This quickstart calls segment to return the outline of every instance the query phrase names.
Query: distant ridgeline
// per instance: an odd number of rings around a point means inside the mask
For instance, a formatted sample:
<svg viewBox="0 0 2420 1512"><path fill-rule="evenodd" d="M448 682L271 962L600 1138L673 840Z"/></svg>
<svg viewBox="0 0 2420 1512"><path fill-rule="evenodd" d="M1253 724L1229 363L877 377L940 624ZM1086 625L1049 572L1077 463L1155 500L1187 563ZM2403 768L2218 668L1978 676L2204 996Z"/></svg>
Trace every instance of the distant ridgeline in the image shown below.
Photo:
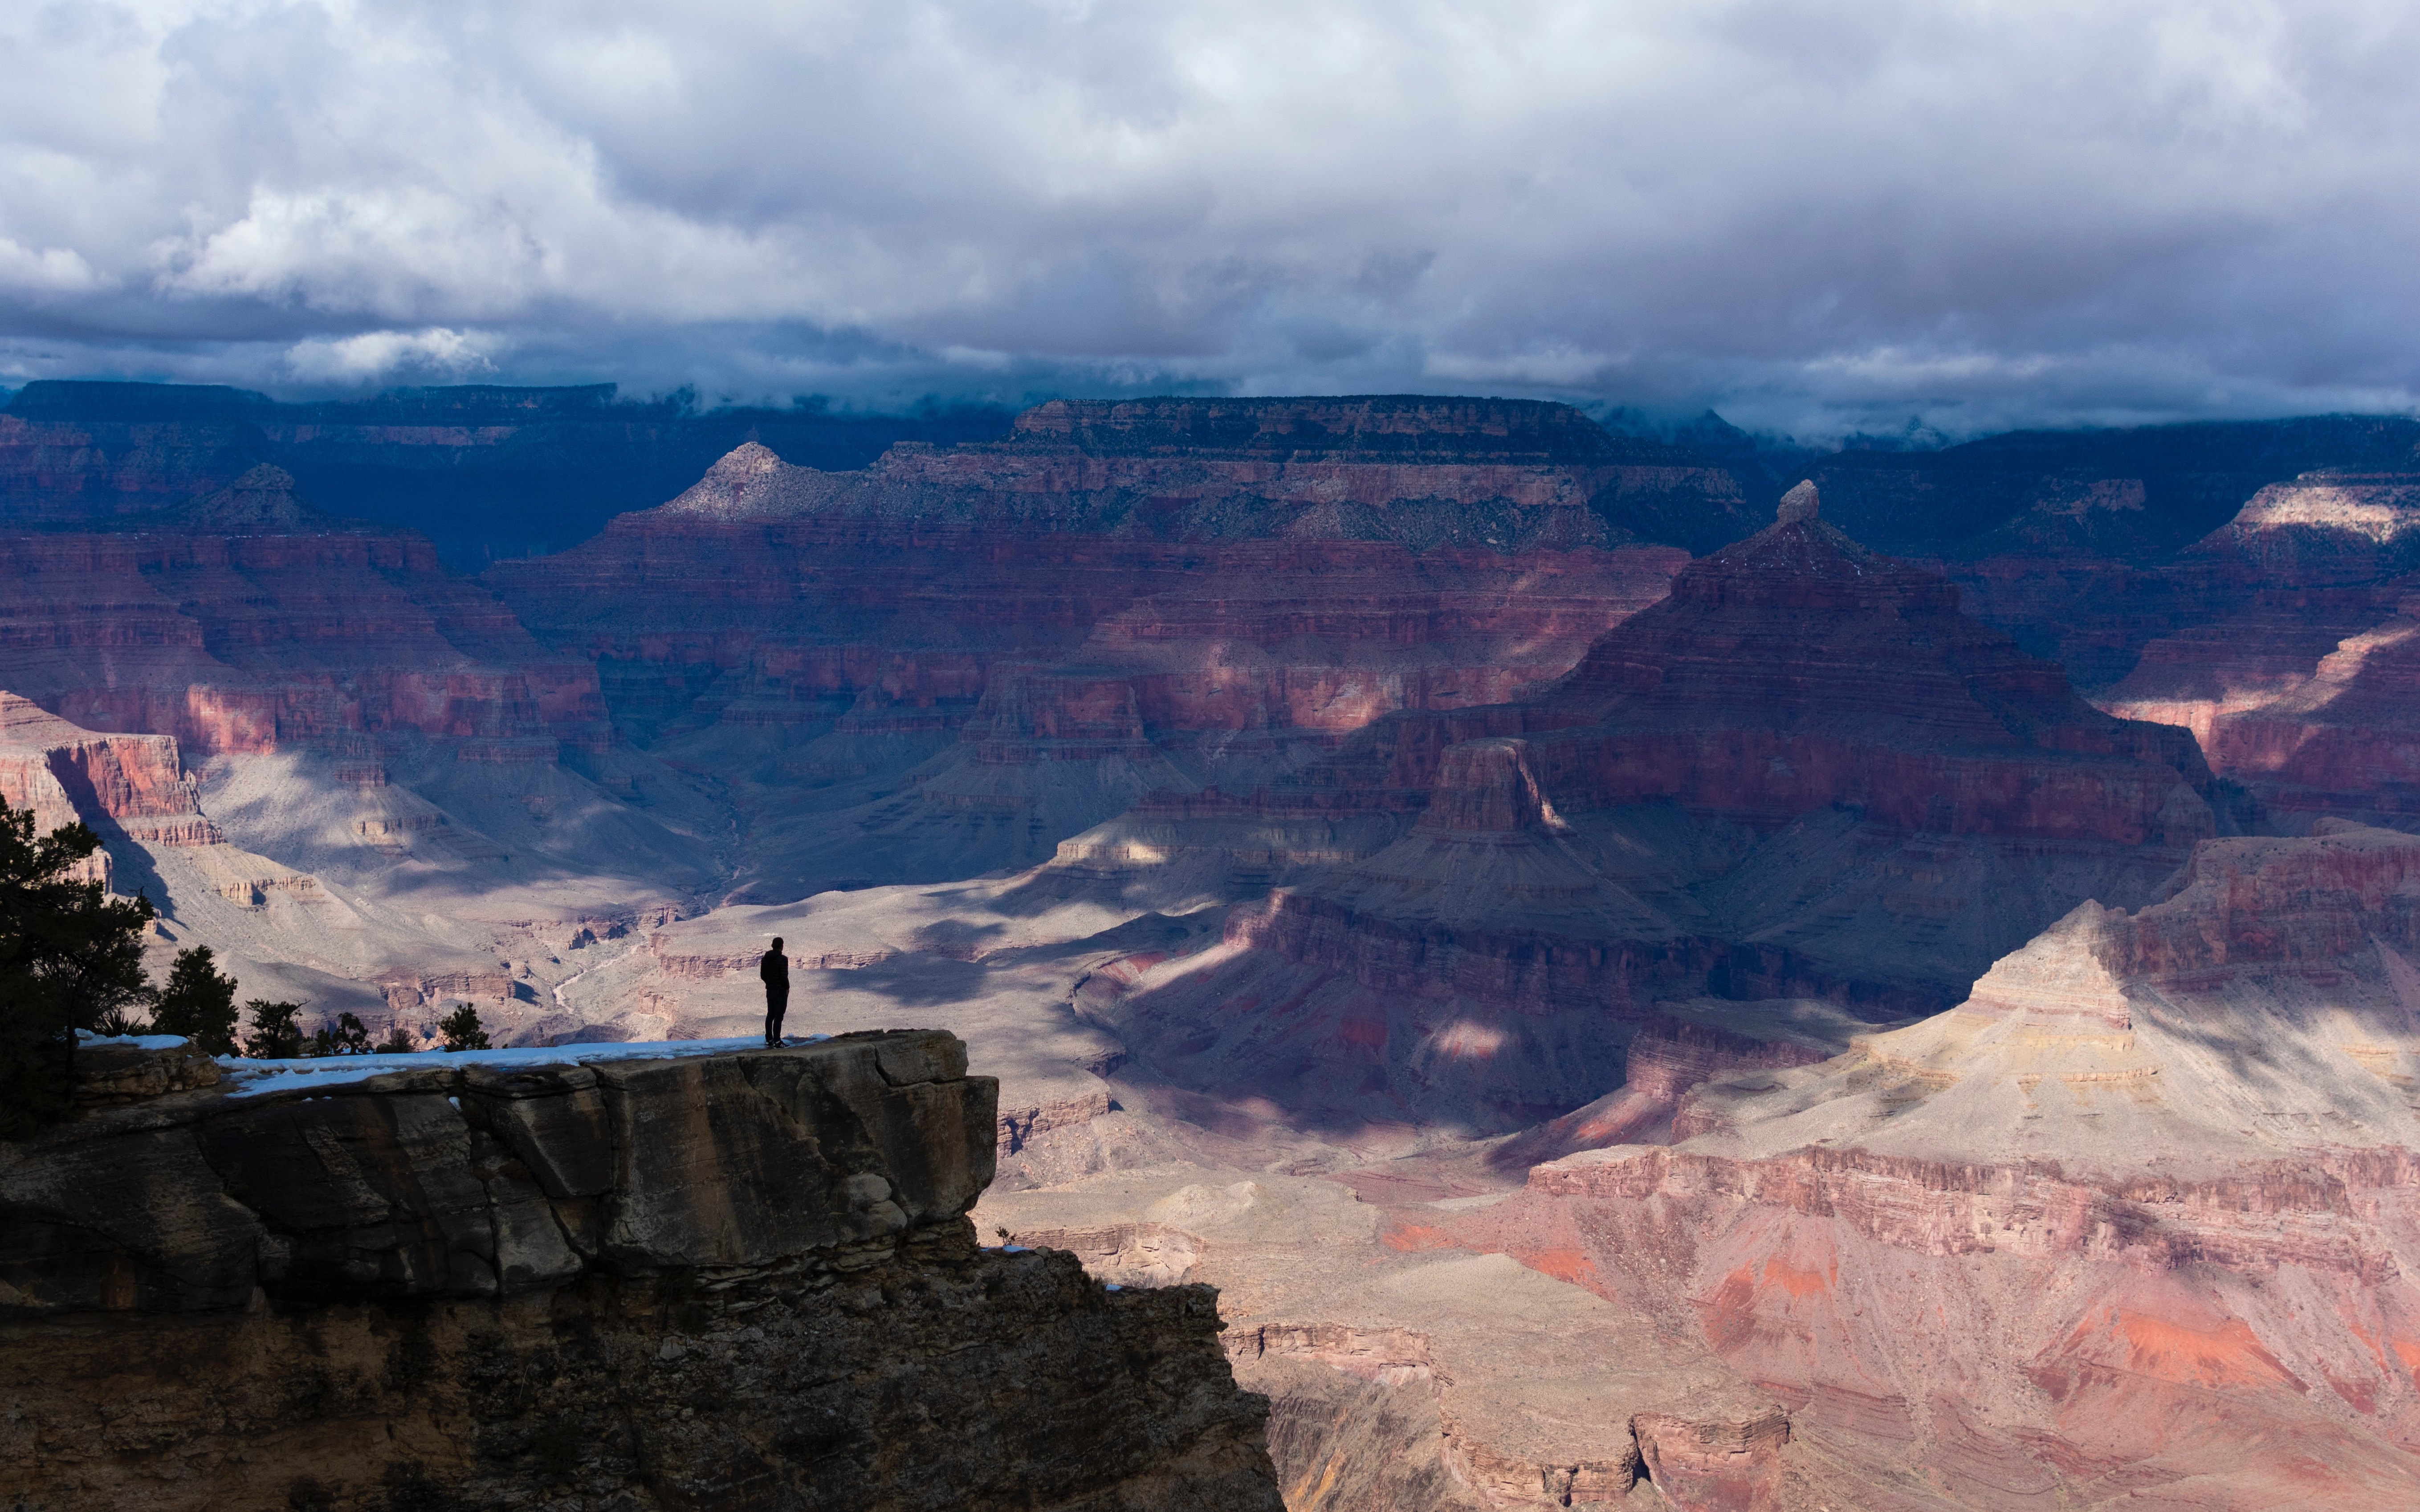
<svg viewBox="0 0 2420 1512"><path fill-rule="evenodd" d="M867 468L897 442L981 446L1006 465L1053 453L1104 459L1315 460L1549 468L1625 479L1619 493L1589 501L1627 536L1709 551L1755 530L1785 489L1806 477L1819 483L1829 517L1875 549L1955 563L1999 556L2079 555L2142 563L2162 561L2225 524L2254 492L2310 472L2403 473L2420 463L2420 420L2344 415L2098 430L2013 432L1940 449L1853 443L1834 452L1748 435L1712 413L1650 440L1561 404L1411 395L1314 399L1171 398L1046 404L1020 416L1003 407L924 407L906 416L833 413L815 407L693 412L684 398L628 401L610 384L539 389L483 385L403 389L363 400L290 404L226 386L39 380L0 394L0 528L58 529L160 510L220 488L260 462L282 466L320 507L344 517L422 530L458 568L558 550L594 536L613 516L671 501L752 436L789 464L837 472Z"/></svg>
<svg viewBox="0 0 2420 1512"><path fill-rule="evenodd" d="M423 531L456 567L560 549L594 535L613 515L662 502L690 486L712 461L752 435L793 463L832 471L863 468L898 440L947 445L1001 435L1013 412L987 407L930 408L904 417L829 413L811 407L691 413L679 400L623 401L613 384L552 388L471 386L397 390L368 400L290 404L226 386L39 380L0 399L0 527L75 527L123 515L147 514L226 486L253 466L270 461L293 473L302 492L343 516Z"/></svg>

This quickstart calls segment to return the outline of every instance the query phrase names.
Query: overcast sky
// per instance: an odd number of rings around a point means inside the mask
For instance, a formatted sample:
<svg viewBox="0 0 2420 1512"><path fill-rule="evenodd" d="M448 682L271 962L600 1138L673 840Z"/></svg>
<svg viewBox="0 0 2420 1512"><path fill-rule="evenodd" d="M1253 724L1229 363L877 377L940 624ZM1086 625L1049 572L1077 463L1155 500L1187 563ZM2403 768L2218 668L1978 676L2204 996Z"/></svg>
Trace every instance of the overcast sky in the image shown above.
<svg viewBox="0 0 2420 1512"><path fill-rule="evenodd" d="M2420 7L2353 0L2213 4L1822 0L1621 4L840 4L24 3L0 7L0 385L36 377L127 376L237 382L294 397L431 381L618 381L636 393L694 384L708 402L823 393L845 405L1151 391L1504 393L1686 412L1711 404L1739 423L1811 437L1923 419L1956 435L2019 424L2414 408L2420 377Z"/></svg>

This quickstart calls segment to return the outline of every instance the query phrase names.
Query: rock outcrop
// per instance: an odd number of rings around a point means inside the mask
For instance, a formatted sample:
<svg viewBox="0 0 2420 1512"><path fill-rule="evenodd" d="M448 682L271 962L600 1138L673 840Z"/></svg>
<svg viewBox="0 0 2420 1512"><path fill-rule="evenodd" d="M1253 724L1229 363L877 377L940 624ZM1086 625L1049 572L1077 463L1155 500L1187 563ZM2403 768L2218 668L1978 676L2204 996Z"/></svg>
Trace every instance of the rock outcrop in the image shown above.
<svg viewBox="0 0 2420 1512"><path fill-rule="evenodd" d="M2102 705L2120 714L2165 720L2194 729L2217 773L2245 784L2265 807L2288 823L2306 824L2320 815L2397 820L2420 812L2420 728L2410 713L2412 690L2420 684L2420 618L2415 618L2411 574L2420 561L2420 473L2314 474L2262 489L2225 526L2181 555L2165 575L2201 609L2195 622L2149 642L2128 675L2100 696Z"/></svg>
<svg viewBox="0 0 2420 1512"><path fill-rule="evenodd" d="M2087 903L1986 974L1960 1007L1814 1066L1738 1073L1701 1085L1679 1112L1679 1146L1583 1152L1536 1167L1522 1195L1447 1226L1460 1242L1552 1266L1601 1294L1699 1331L1718 1355L1791 1404L1792 1433L1849 1462L1877 1492L1905 1487L1911 1504L2053 1506L2130 1496L2222 1506L2396 1504L2419 1488L2420 1294L2406 1273L2420 1173L2419 1007L2420 840L2341 825L2313 839L2208 841L2164 900L2131 914Z"/></svg>
<svg viewBox="0 0 2420 1512"><path fill-rule="evenodd" d="M493 1506L564 1495L629 1506L1278 1506L1254 1398L1237 1395L1218 1347L1215 1294L1202 1287L1104 1291L1067 1255L978 1249L965 1214L992 1174L996 1084L968 1074L963 1044L944 1033L850 1035L802 1048L603 1058L387 1057L356 1077L255 1072L97 1109L29 1144L0 1147L1 1492L27 1505L392 1505L404 1499Z"/></svg>
<svg viewBox="0 0 2420 1512"><path fill-rule="evenodd" d="M176 741L167 736L101 734L73 726L13 693L0 691L0 799L14 809L33 811L37 836L75 823L88 823L114 838L130 838L171 847L219 843L224 837L198 807L194 783L183 767ZM83 864L95 880L109 881L110 859L105 849Z"/></svg>
<svg viewBox="0 0 2420 1512"><path fill-rule="evenodd" d="M1208 949L1095 974L1077 995L1078 1008L1182 1084L1251 1090L1307 1116L1349 1111L1366 1119L1505 1131L1546 1119L1620 1081L1622 1052L1652 983L1701 978L1712 951L1592 866L1541 792L1528 741L1469 741L1446 750L1429 806L1402 840L1359 861L1325 871L1230 913L1221 942Z"/></svg>
<svg viewBox="0 0 2420 1512"><path fill-rule="evenodd" d="M1660 998L1838 996L1882 1018L1955 1002L1990 962L2091 895L2142 903L2216 825L2213 779L2185 731L2111 717L2077 697L2059 671L1957 609L1958 590L1938 576L1869 551L1820 519L1811 488L1793 496L1792 518L1683 569L1668 596L1603 634L1570 673L1514 702L1476 709L1393 714L1341 743L1336 754L1253 793L1158 801L1066 846L1058 864L1072 874L1116 875L1120 856L1187 856L1179 870L1197 876L1224 844L1230 882L1264 865L1278 890L1235 908L1216 949L1094 976L1078 1004L1185 1086L1270 1095L1303 1111L1504 1131L1559 1117L1617 1087L1629 1039Z"/></svg>

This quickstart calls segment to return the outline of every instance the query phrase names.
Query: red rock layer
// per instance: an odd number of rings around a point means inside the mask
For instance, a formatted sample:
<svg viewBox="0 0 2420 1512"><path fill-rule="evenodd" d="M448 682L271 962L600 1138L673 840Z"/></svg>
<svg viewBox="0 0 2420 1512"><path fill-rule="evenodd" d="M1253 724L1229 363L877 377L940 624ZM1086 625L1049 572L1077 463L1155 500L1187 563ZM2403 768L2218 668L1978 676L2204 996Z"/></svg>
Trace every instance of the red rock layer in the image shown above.
<svg viewBox="0 0 2420 1512"><path fill-rule="evenodd" d="M2109 717L2075 696L2059 667L2024 655L2005 636L1958 612L1958 589L1938 577L1870 553L1818 519L1781 524L1691 565L1675 579L1670 598L1608 632L1559 685L1510 709L1481 711L1469 720L1401 720L1375 734L1390 783L1419 785L1447 745L1483 734L1530 734L1547 788L1567 810L1668 798L1693 810L1770 826L1823 805L1854 805L1871 822L1908 831L2174 844L2209 833L2212 819L2195 794L2210 779L2192 740L2172 728Z"/></svg>
<svg viewBox="0 0 2420 1512"><path fill-rule="evenodd" d="M2263 488L2230 523L2188 551L2166 574L2201 610L2200 621L2149 644L2131 671L2099 699L2112 712L2181 724L2195 731L2216 773L2244 783L2266 806L2285 815L2340 814L2384 818L2420 814L2420 721L2410 712L2420 679L2420 618L2414 614L2407 574L2420 556L2420 478L2410 474L2326 475Z"/></svg>
<svg viewBox="0 0 2420 1512"><path fill-rule="evenodd" d="M108 838L119 835L154 844L175 846L213 844L224 839L216 825L200 812L194 781L184 774L176 740L165 736L96 733L72 725L12 693L0 691L0 799L15 810L33 811L37 836L71 824L86 823ZM111 873L108 856L102 852L92 858L83 874L106 883Z"/></svg>
<svg viewBox="0 0 2420 1512"><path fill-rule="evenodd" d="M1740 1373L1790 1403L1792 1427L1878 1487L1921 1487L1940 1504L1978 1507L2146 1504L2365 1508L2405 1504L2420 1492L2420 1290L2402 1260L2420 1239L2420 1129L2411 1090L2419 1059L2420 841L2388 832L2336 825L2310 840L2222 840L2203 846L2169 898L2133 916L2090 906L1993 969L1966 1005L1820 1066L1742 1074L1705 1085L1689 1104L1709 1133L1674 1148L1581 1154L1536 1167L1521 1195L1421 1236L1506 1254L1697 1334Z"/></svg>
<svg viewBox="0 0 2420 1512"><path fill-rule="evenodd" d="M172 734L194 749L250 751L350 732L403 732L498 742L533 741L549 761L558 741L593 747L608 738L593 667L544 652L492 595L442 569L425 539L407 533L314 526L231 531L207 515L146 521L152 528L110 533L43 533L0 538L0 670L15 691L85 728Z"/></svg>
<svg viewBox="0 0 2420 1512"><path fill-rule="evenodd" d="M1344 742L1336 758L1241 800L1219 794L1155 803L1063 855L1063 866L1109 868L1118 842L1166 857L1207 838L1273 863L1296 862L1360 828L1382 843L1233 911L1217 950L1101 980L1093 1010L1171 1079L1204 1090L1254 1088L1307 1114L1444 1121L1494 1130L1557 1118L1620 1085L1620 1057L1652 998L1720 990L1751 995L1838 993L1878 1003L1953 1001L1994 956L2099 889L2140 897L2214 828L2209 774L2183 731L2112 718L2078 699L2058 671L1958 611L1954 585L1864 549L1814 517L1796 518L1687 566L1668 597L1606 632L1569 675L1519 702L1468 711L1394 715ZM1644 1089L1615 1123L1647 1131L1674 1108ZM1712 881L1776 830L1728 895ZM1938 938L1932 956L1900 949L1900 936ZM1406 834L1398 815L1425 810Z"/></svg>
<svg viewBox="0 0 2420 1512"><path fill-rule="evenodd" d="M597 540L557 557L495 566L487 579L549 645L595 657L616 718L641 731L785 717L799 723L844 699L860 728L896 710L955 708L963 718L999 664L1068 663L1077 684L1124 678L1154 735L1254 730L1344 732L1400 707L1463 707L1563 671L1606 626L1656 598L1683 556L1668 548L1502 555L1487 550L1417 553L1385 542L1185 544L1067 532L1032 534L818 519L721 519L666 510L621 517Z"/></svg>

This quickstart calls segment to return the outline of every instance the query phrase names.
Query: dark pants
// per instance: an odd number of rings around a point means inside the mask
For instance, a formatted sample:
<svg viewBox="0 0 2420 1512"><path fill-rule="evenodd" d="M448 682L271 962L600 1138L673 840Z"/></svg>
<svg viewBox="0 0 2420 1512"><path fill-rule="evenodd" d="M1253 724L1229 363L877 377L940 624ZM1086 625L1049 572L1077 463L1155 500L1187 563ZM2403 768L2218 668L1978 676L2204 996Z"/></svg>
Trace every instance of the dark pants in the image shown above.
<svg viewBox="0 0 2420 1512"><path fill-rule="evenodd" d="M777 1044L783 1037L783 1022L786 1010L788 992L786 988L768 986L767 995L766 1039L768 1045Z"/></svg>

